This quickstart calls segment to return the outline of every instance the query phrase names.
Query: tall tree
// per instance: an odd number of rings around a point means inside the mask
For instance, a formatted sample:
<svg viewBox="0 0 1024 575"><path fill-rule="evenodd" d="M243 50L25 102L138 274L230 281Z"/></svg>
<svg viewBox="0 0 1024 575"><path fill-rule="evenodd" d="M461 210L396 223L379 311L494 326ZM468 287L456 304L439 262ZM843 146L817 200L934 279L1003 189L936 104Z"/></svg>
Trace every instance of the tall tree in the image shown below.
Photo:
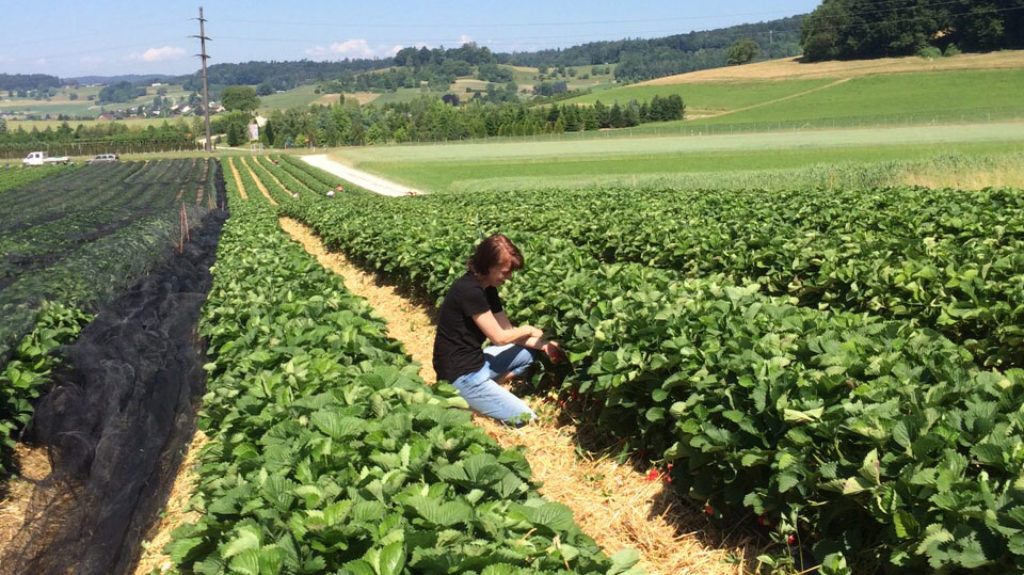
<svg viewBox="0 0 1024 575"><path fill-rule="evenodd" d="M221 104L229 111L240 111L250 113L256 110L260 104L260 100L255 88L248 86L228 86L221 91Z"/></svg>
<svg viewBox="0 0 1024 575"><path fill-rule="evenodd" d="M736 41L727 51L727 63L730 65L740 65L749 63L759 57L760 53L760 46L753 40L749 38L743 38Z"/></svg>

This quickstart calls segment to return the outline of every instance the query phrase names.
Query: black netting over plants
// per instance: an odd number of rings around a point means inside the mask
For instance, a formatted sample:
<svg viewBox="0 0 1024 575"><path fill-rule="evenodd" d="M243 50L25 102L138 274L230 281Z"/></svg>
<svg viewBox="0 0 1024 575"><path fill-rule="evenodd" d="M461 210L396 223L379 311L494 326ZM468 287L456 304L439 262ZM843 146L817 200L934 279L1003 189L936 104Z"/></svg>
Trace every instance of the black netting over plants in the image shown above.
<svg viewBox="0 0 1024 575"><path fill-rule="evenodd" d="M210 272L226 211L215 208L204 219L201 227L192 231L192 241L98 314L76 343L66 348L67 369L57 376L53 389L39 401L25 441L48 448L54 471L36 487L24 525L0 562L0 574L114 574L130 572L138 558L141 540L163 506L195 427L195 406L204 389L203 346L197 334L199 315L211 284ZM222 179L218 203L224 207Z"/></svg>

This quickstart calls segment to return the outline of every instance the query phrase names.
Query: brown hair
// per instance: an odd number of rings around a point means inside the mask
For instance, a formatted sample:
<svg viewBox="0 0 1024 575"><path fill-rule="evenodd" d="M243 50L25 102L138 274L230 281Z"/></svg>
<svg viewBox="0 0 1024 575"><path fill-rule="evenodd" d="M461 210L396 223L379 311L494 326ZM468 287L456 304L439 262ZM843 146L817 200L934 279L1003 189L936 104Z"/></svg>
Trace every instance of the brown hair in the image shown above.
<svg viewBox="0 0 1024 575"><path fill-rule="evenodd" d="M521 268L524 262L522 254L516 246L503 234L494 234L481 242L477 247L474 254L467 262L467 270L476 275L487 275L494 266L499 264L502 254L507 254L511 260L511 270L515 271Z"/></svg>

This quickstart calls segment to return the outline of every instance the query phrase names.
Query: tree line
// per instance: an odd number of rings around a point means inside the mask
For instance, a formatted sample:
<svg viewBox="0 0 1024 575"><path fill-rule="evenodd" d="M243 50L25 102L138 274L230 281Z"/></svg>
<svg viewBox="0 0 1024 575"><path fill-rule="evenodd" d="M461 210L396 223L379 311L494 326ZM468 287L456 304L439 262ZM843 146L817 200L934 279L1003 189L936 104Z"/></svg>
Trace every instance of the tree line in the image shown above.
<svg viewBox="0 0 1024 575"><path fill-rule="evenodd" d="M479 138L523 136L631 127L648 122L681 120L685 113L685 105L679 94L666 97L656 96L649 101L605 104L599 101L592 105L569 104L540 106L529 106L521 102L498 103L477 101L461 106L452 106L438 99L424 97L410 103L394 103L379 107L338 104L330 106L315 105L305 109L280 110L271 112L260 135L260 142L273 147L333 146L393 143L450 141ZM228 135L228 145L243 145L247 140L248 113L238 111L218 117L215 128Z"/></svg>
<svg viewBox="0 0 1024 575"><path fill-rule="evenodd" d="M44 92L50 89L61 88L64 84L59 77L42 74L8 74L0 73L0 90L11 92L39 91Z"/></svg>
<svg viewBox="0 0 1024 575"><path fill-rule="evenodd" d="M74 129L68 122L41 130L35 127L28 131L20 127L15 130L9 130L5 122L0 118L0 157L11 158L21 157L32 151L44 150L53 155L63 155L80 156L111 152L123 153L198 150L202 148L193 135L194 129L183 121L165 122L158 126L151 125L144 128L130 128L125 123L111 122L95 123L90 125L80 124Z"/></svg>
<svg viewBox="0 0 1024 575"><path fill-rule="evenodd" d="M841 59L865 59L902 56L917 54L928 55L1024 48L1024 0L825 0L804 21L801 34L804 58L809 61Z"/></svg>

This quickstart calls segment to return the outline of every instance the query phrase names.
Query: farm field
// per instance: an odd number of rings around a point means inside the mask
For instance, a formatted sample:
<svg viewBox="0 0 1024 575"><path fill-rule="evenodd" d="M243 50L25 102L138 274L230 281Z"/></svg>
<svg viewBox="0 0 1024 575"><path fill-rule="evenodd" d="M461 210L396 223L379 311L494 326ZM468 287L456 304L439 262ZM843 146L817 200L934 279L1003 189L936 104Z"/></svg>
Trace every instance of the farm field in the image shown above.
<svg viewBox="0 0 1024 575"><path fill-rule="evenodd" d="M238 153L54 169L0 171L1 288L7 360L0 371L4 473L18 464L14 443L38 394L36 440L60 446L55 461L80 469L93 456L115 469L141 469L134 454L156 455L160 469L173 469L195 421L209 442L198 451L189 514L161 551L139 542L160 505L134 495L143 483L166 492L172 474L82 481L108 498L113 523L132 526L120 555L73 529L112 535L82 511L12 514L0 503L0 563L40 571L122 572L144 546L148 568L180 572L503 573L802 573L950 572L976 574L1024 572L1024 418L1024 281L1024 123L1005 122L658 137L616 132L561 139L331 150L332 158L432 191L418 197L382 198L351 185L327 199L340 181L290 155ZM571 362L542 368L519 388L547 419L531 429L530 450L547 445L543 433L564 433L575 444L554 463L568 477L589 457L636 468L606 484L605 471L580 471L569 489L608 503L630 482L663 487L664 504L643 514L663 521L668 542L699 544L669 561L615 510L602 523L542 490L517 431L477 426L453 388L421 375L423 353L387 336L381 316L282 230L282 216L410 300L395 305L432 307L459 274L470 247L487 233L506 232L524 251L527 266L501 288L512 320L539 326L564 344ZM68 405L114 423L112 449L78 450L89 429L46 426L70 420ZM43 519L67 516L54 553L45 538L7 518ZM939 173L990 179L922 187L899 179ZM158 420L173 440L171 450L139 443ZM174 409L134 421L112 406ZM628 531L624 548L596 531Z"/></svg>
<svg viewBox="0 0 1024 575"><path fill-rule="evenodd" d="M947 185L968 181L973 164L979 164L980 185L1024 185L1019 158L1024 149L1024 123L994 123L953 126L929 126L723 134L701 136L605 134L564 138L334 149L328 153L332 159L414 187L435 192L469 192L477 190L526 190L540 188L623 187L819 187L847 181L854 186L911 185L922 170L948 176Z"/></svg>
<svg viewBox="0 0 1024 575"><path fill-rule="evenodd" d="M70 561L83 572L114 573L114 556L139 544L137 533L145 528L166 479L154 470L170 467L194 415L190 415L201 386L199 362L189 327L189 313L198 317L202 281L216 248L218 164L210 158L105 164L39 172L49 175L0 191L0 241L4 253L0 273L0 473L5 483L0 508L0 559L7 569L17 566L31 572L47 572L59 562ZM42 484L22 481L15 472L40 470L39 453L15 442L20 439L53 449Z"/></svg>
<svg viewBox="0 0 1024 575"><path fill-rule="evenodd" d="M523 247L528 264L503 295L516 320L542 326L566 343L572 369L549 367L523 392L557 400L578 422L600 428L605 442L644 456L653 476L670 478L673 488L707 506L709 522L744 526L768 544L756 561L784 574L822 563L833 574L854 566L876 565L1020 568L1010 538L1024 531L1012 509L1019 504L1016 407L1024 391L1020 368L1019 278L1024 271L1024 206L1019 188L969 192L915 189L770 193L612 190L446 195L386 199L350 189L330 201L320 192L334 181L293 157L240 155L222 160L233 211L220 245L211 296L199 324L209 342L209 387L199 425L211 440L200 465L198 517L176 535L167 555L177 565L251 561L346 565L433 565L441 531L466 533L445 541L445 565L476 564L472 526L490 521L464 499L473 490L496 494L526 524L508 525L498 541L528 541L503 559L519 565L570 565L569 573L633 565L635 554L603 555L562 506L540 500L518 455L495 448L469 421L450 388L425 388L400 347L385 338L365 307L279 230L279 214L301 221L352 261L427 301L436 301L454 276L463 252L482 234L501 229ZM471 452L440 457L436 436L473 438ZM466 459L511 467L485 489L482 468L455 470ZM974 507L1000 518L1000 527L962 519ZM339 468L332 454L360 436L368 449L346 450ZM932 504L931 497L945 484L956 485L956 498ZM895 507L882 515L868 503L887 496ZM553 537L572 548L571 556L551 552ZM187 172L187 159L153 167ZM383 513L390 517L382 531L366 521ZM327 549L338 536L351 543L348 551ZM325 384L352 381L335 392Z"/></svg>
<svg viewBox="0 0 1024 575"><path fill-rule="evenodd" d="M915 57L874 60L865 62L800 64L793 58L697 72L659 79L579 97L568 102L591 103L599 99L606 104L649 100L655 96L681 95L686 105L687 120L672 123L676 128L721 124L734 125L737 130L820 127L834 127L1021 119L1024 112L1019 96L1024 84L1024 51L1009 51L982 55L973 54L930 60ZM978 90L977 85L985 85L987 90Z"/></svg>
<svg viewBox="0 0 1024 575"><path fill-rule="evenodd" d="M513 234L529 255L524 277L508 289L509 309L523 310L518 318L562 334L569 346L574 369L562 381L562 393L579 395L596 420L635 446L653 449L675 464L672 483L707 497L710 509L745 510L778 529L778 540L793 542L809 537L848 547L843 556L859 565L879 563L976 566L1019 561L1010 554L999 560L988 527L965 527L963 511L952 511L950 525L941 525L948 506L924 511L899 484L928 485L933 457L969 458L985 469L979 481L1003 477L980 491L998 493L995 514L1008 513L1018 499L1016 462L1004 468L1005 456L981 456L975 440L924 454L924 437L952 425L964 431L957 422L984 403L995 421L1013 421L1021 371L1010 364L992 370L984 353L938 335L933 328L977 319L999 309L1020 314L1018 293L998 303L981 294L999 286L1020 290L1021 191L1004 190L1005 200L982 200L967 192L961 200L981 210L969 217L951 191L874 193L822 194L822 201L854 202L833 212L803 192L795 195L799 218L780 206L783 198L710 193L704 199L721 223L746 229L702 256L685 252L714 236L695 196L667 193L667 205L647 194L485 194L412 198L401 201L345 195L342 201L283 205L284 213L308 223L335 249L431 300L443 294L462 244L498 229ZM900 293L932 302L953 294L945 287L980 277L967 270L962 280L933 278L934 266L961 259L944 246L966 245L965 257L983 244L1005 245L1003 256L977 256L1009 275L986 277L931 328L923 316L896 318L887 311L923 312L929 307L888 299ZM768 251L786 263L808 261L826 277L845 273L827 263L832 238L858 252L838 257L856 284L835 289L835 294L862 294L872 302L860 310L801 295L801 285L820 296L833 290L800 270L764 271ZM890 262L901 283L877 292L866 269L876 268L865 232L879 226L885 238L903 237L926 248L886 247L879 254L911 253L916 262ZM707 269L692 275L679 268L615 255L630 245L654 257L677 253L688 262L717 262L710 254L748 258L753 268L734 276ZM861 503L898 493L898 510L886 520ZM982 330L1020 343L1019 318ZM964 542L933 547L891 523L907 525L912 515L915 534L940 534L937 540ZM739 237L758 243L749 225L766 229L765 253L735 243ZM815 236L822 252L797 254L784 245ZM1019 436L1004 440L1007 427L985 438L1014 454ZM773 277L787 285L780 300L755 278ZM937 211L912 217L903 203L934 206ZM838 441L842 455L806 450ZM978 217L1006 217L1005 224L982 224ZM397 221L431 222L415 232ZM967 498L972 480L956 471ZM690 239L676 238L667 229L693 231ZM918 397L918 386L927 386L936 396ZM976 239L953 238L971 228ZM960 413L944 424L939 412ZM817 558L838 565L837 555ZM932 400L946 406L931 413ZM972 347L973 335L959 342Z"/></svg>
<svg viewBox="0 0 1024 575"><path fill-rule="evenodd" d="M53 98L45 99L8 97L0 98L0 111L13 113L57 116L61 114L86 118L94 118L106 110L142 105L151 105L159 90L164 91L166 97L182 100L190 94L179 86L169 85L152 85L146 87L146 94L137 98L130 102L99 105L95 101L102 87L94 86L85 86L77 88L61 88ZM44 129L50 120L33 120L26 123L28 129L34 125Z"/></svg>

